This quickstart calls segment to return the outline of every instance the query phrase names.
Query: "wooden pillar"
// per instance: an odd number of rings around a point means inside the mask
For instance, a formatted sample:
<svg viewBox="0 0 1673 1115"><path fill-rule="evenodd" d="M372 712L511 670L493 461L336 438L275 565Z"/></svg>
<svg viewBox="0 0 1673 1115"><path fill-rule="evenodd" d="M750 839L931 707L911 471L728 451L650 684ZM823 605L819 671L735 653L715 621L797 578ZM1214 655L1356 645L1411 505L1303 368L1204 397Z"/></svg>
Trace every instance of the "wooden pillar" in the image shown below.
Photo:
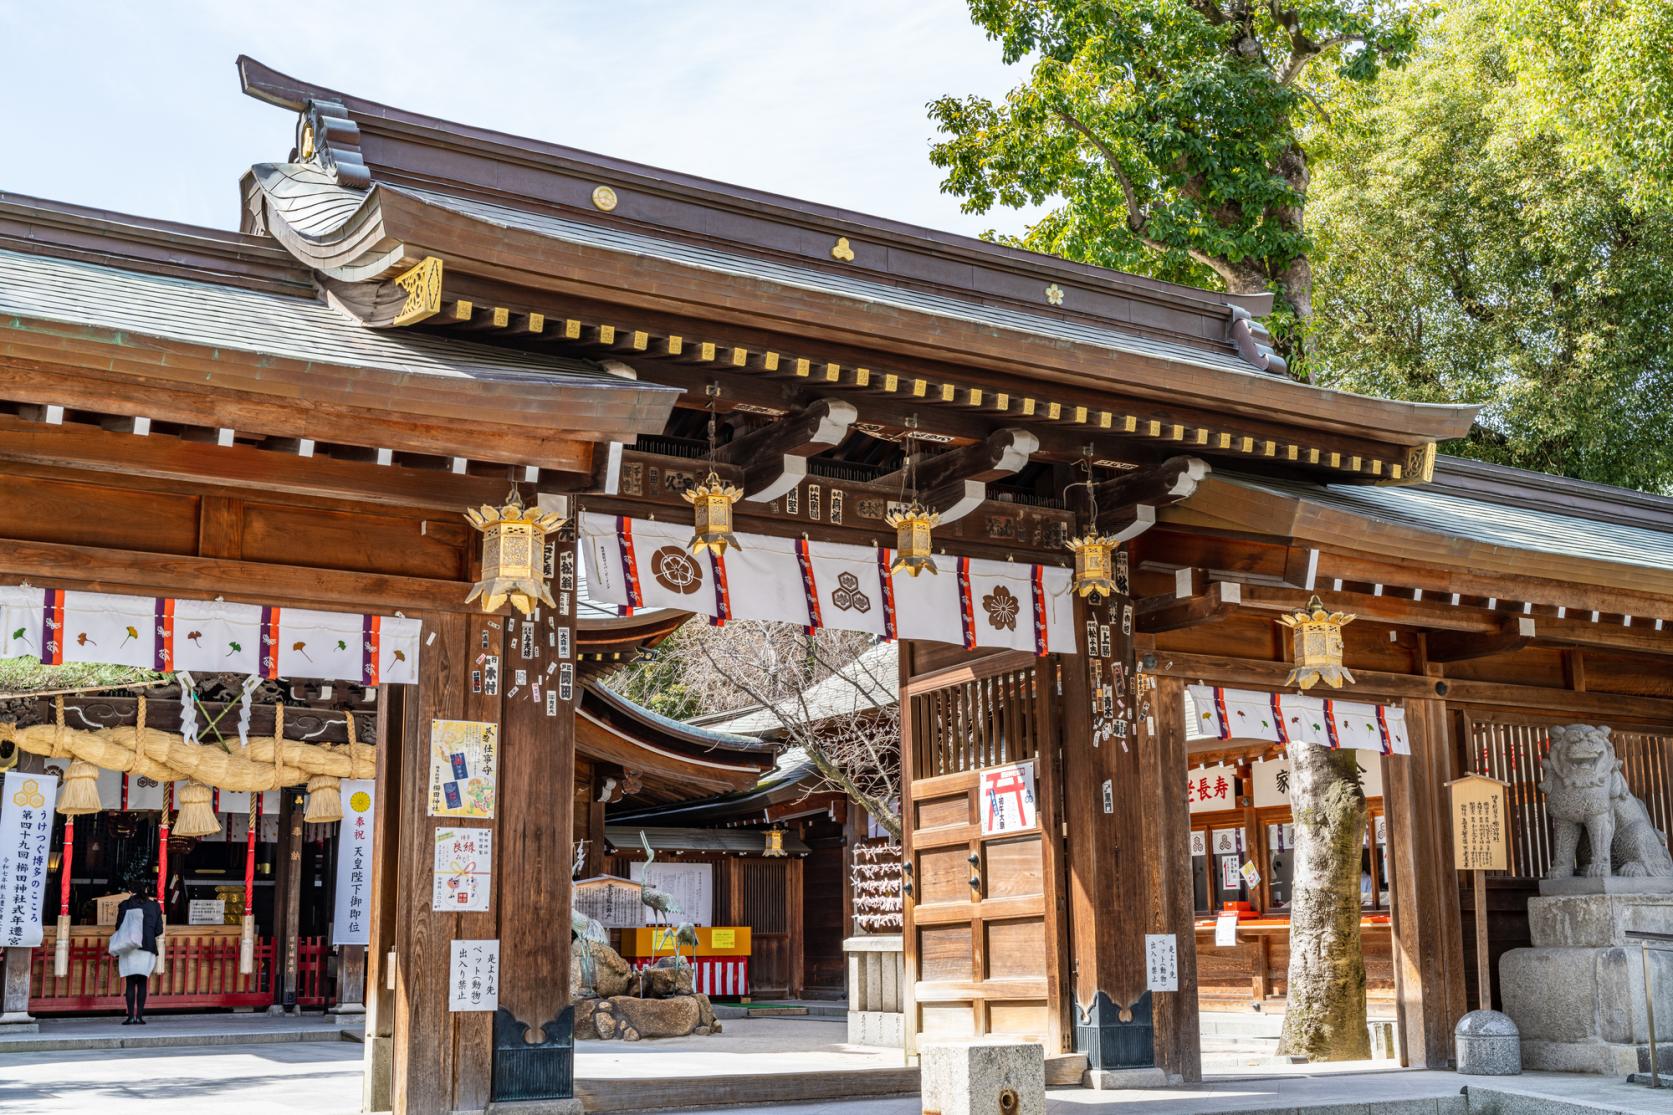
<svg viewBox="0 0 1673 1115"><path fill-rule="evenodd" d="M1434 1069L1453 1068L1455 1052L1453 1029L1466 1010L1463 951L1458 891L1453 866L1446 782L1455 776L1453 748L1449 736L1445 701L1437 699L1406 699L1405 711L1412 754L1407 758L1384 758L1385 810L1390 871L1395 982L1403 1064Z"/></svg>
<svg viewBox="0 0 1673 1115"><path fill-rule="evenodd" d="M393 929L396 955L391 1060L391 1109L394 1115L437 1115L454 1110L455 1065L453 1016L448 1012L448 972L450 947L459 914L431 910L434 834L439 819L427 816L430 720L463 719L473 650L467 636L476 632L463 615L441 614L425 617L426 642L420 660L418 685L402 689L401 736L388 742L401 748L398 771L400 808L396 823L398 849L395 863L384 865L396 870L397 925Z"/></svg>
<svg viewBox="0 0 1673 1115"><path fill-rule="evenodd" d="M396 884L400 876L400 822L402 813L415 805L401 795L403 712L406 704L393 687L385 685L378 690L376 801L371 888L371 916L364 1000L366 1006L363 1093L363 1111L386 1111L392 1109L392 1057L395 1009L393 956L396 950L400 920Z"/></svg>
<svg viewBox="0 0 1673 1115"><path fill-rule="evenodd" d="M497 1101L541 1100L544 1104L571 1097L573 1092L573 1011L569 999L571 876L574 811L574 697L580 690L572 676L569 700L558 698L562 665L548 645L549 622L574 628L573 605L554 618L548 608L537 625L536 654L531 660L521 657L517 639L506 639L507 676L514 679L503 701L500 789L496 858L502 979L493 1035L493 1099ZM559 581L552 586L561 603L572 601L576 546L572 542L559 544ZM514 684L518 669L541 686L541 700L534 700L532 686ZM563 582L565 554L571 580ZM548 716L548 698L556 702Z"/></svg>
<svg viewBox="0 0 1673 1115"><path fill-rule="evenodd" d="M339 952L336 984L337 1000L332 1012L341 1015L364 1014L366 986L367 947L358 945L342 945Z"/></svg>
<svg viewBox="0 0 1673 1115"><path fill-rule="evenodd" d="M302 791L295 787L280 789L278 860L274 912L277 962L275 1000L287 1013L296 1011L299 976L299 932L303 837Z"/></svg>
<svg viewBox="0 0 1673 1115"><path fill-rule="evenodd" d="M30 1029L35 1029L35 1019L28 1013L32 948L9 948L0 951L3 956L3 977L0 981L0 1027L25 1026Z"/></svg>
<svg viewBox="0 0 1673 1115"><path fill-rule="evenodd" d="M1093 605L1077 602L1077 629L1089 643L1094 632L1110 631L1112 654L1065 656L1062 665L1061 738L1064 751L1064 799L1068 836L1069 917L1075 1049L1086 1054L1091 1072L1150 1067L1156 1063L1152 994L1147 990L1143 937L1151 925L1145 864L1160 853L1145 846L1145 796L1156 788L1155 771L1142 764L1139 732L1095 741L1093 730L1094 686L1118 683L1124 688L1126 708L1133 708L1131 640L1121 635L1123 597ZM1188 847L1181 858L1188 865Z"/></svg>
<svg viewBox="0 0 1673 1115"><path fill-rule="evenodd" d="M785 859L785 885L786 919L789 953L788 997L793 1000L802 998L805 984L805 948L806 944L804 911L805 859L799 855Z"/></svg>
<svg viewBox="0 0 1673 1115"><path fill-rule="evenodd" d="M1154 993L1153 1003L1155 1064L1185 1082L1200 1081L1202 1073L1199 1022L1195 921L1189 814L1185 784L1188 771L1183 680L1159 677L1139 708L1139 755L1143 778L1139 786L1148 854L1144 858L1149 933L1174 935L1177 952L1178 991Z"/></svg>

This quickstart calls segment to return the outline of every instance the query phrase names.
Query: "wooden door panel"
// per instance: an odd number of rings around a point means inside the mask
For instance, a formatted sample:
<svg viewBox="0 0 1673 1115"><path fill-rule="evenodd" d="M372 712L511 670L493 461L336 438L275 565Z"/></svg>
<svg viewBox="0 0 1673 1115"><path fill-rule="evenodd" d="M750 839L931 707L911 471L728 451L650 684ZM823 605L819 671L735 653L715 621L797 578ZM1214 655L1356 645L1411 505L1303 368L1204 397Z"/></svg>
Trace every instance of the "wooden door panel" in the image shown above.
<svg viewBox="0 0 1673 1115"><path fill-rule="evenodd" d="M974 976L971 925L967 921L941 926L925 926L918 929L919 978L921 982L969 982Z"/></svg>
<svg viewBox="0 0 1673 1115"><path fill-rule="evenodd" d="M1044 894L1042 837L1038 834L1019 838L989 841L984 844L986 895L990 899L1040 895Z"/></svg>
<svg viewBox="0 0 1673 1115"><path fill-rule="evenodd" d="M986 978L993 980L1035 977L1039 974L1046 947L1044 918L1027 918L1008 921L989 921L985 922L986 944L984 951L987 964Z"/></svg>
<svg viewBox="0 0 1673 1115"><path fill-rule="evenodd" d="M1046 846L1058 823L1050 765L1040 761L1041 747L1054 727L1051 712L1040 704L1036 659L1019 657L983 661L981 671L949 671L944 686L905 686L909 709L903 735L903 756L909 760L907 857L912 891L906 905L910 998L908 1010L917 1033L927 1040L1001 1033L1061 1044L1062 1026L1056 1019L1061 945L1046 886L1058 860L1056 845ZM988 837L981 832L979 792L982 772L991 767L1034 760L1039 825L1032 831Z"/></svg>

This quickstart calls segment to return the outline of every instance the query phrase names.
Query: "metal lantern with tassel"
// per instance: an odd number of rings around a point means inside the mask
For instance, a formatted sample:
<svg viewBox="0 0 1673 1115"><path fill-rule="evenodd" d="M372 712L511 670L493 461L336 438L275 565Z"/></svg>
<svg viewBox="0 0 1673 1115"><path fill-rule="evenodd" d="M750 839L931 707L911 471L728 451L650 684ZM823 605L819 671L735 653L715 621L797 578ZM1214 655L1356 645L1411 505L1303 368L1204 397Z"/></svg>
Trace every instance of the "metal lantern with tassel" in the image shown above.
<svg viewBox="0 0 1673 1115"><path fill-rule="evenodd" d="M938 573L932 554L932 531L939 521L939 515L915 500L911 504L890 513L885 517L885 523L897 531L896 551L890 566L890 573L906 572L915 577L922 572Z"/></svg>
<svg viewBox="0 0 1673 1115"><path fill-rule="evenodd" d="M1344 651L1342 627L1356 618L1353 614L1326 611L1319 597L1315 594L1309 601L1305 610L1280 616L1278 621L1294 631L1294 666L1283 683L1287 686L1296 685L1305 690L1322 679L1332 688L1340 688L1344 681L1352 683L1356 680L1343 663Z"/></svg>
<svg viewBox="0 0 1673 1115"><path fill-rule="evenodd" d="M537 603L556 606L544 579L544 538L564 524L563 517L555 513L526 507L514 487L504 505L498 508L487 505L466 512L465 516L483 535L482 578L473 587L465 602L481 599L484 612L496 612L508 599L525 616L533 611Z"/></svg>
<svg viewBox="0 0 1673 1115"><path fill-rule="evenodd" d="M1074 553L1075 561L1072 585L1077 594L1083 598L1095 596L1100 598L1114 595L1118 590L1114 575L1114 555L1119 544L1116 538L1089 531L1085 536L1070 539L1065 546Z"/></svg>
<svg viewBox="0 0 1673 1115"><path fill-rule="evenodd" d="M712 469L702 483L686 490L682 497L694 507L694 534L688 545L692 554L701 554L706 550L722 558L728 546L742 549L733 533L732 506L742 495L741 489L724 481Z"/></svg>
<svg viewBox="0 0 1673 1115"><path fill-rule="evenodd" d="M763 852L763 857L781 858L786 856L783 840L784 836L783 830L774 828L765 831L765 844Z"/></svg>

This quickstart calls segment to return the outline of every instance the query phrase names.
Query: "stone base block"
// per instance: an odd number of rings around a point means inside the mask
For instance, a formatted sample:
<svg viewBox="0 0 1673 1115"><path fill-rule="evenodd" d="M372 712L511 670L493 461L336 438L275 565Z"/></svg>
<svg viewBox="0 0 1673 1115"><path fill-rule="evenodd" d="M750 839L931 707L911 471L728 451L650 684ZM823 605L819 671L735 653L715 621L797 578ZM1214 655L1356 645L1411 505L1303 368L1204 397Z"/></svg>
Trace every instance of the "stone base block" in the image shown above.
<svg viewBox="0 0 1673 1115"><path fill-rule="evenodd" d="M1525 1069L1535 1071L1584 1073L1611 1076L1623 1076L1638 1070L1641 1059L1647 1061L1647 1046L1601 1042L1557 1042L1534 1039L1523 1041L1522 1058Z"/></svg>
<svg viewBox="0 0 1673 1115"><path fill-rule="evenodd" d="M900 1049L904 1048L904 1014L891 1012L850 1010L847 1015L847 1042L851 1044Z"/></svg>
<svg viewBox="0 0 1673 1115"><path fill-rule="evenodd" d="M1045 1115L1045 1073L1043 1045L1036 1043L990 1041L986 1042L928 1044L919 1048L922 1110L926 1115Z"/></svg>
<svg viewBox="0 0 1673 1115"><path fill-rule="evenodd" d="M1539 883L1540 896L1599 895L1654 895L1673 896L1673 878L1612 876L1606 877L1573 876L1568 878L1542 879Z"/></svg>
<svg viewBox="0 0 1673 1115"><path fill-rule="evenodd" d="M1102 1091L1149 1089L1158 1089L1180 1084L1183 1080L1176 1074L1170 1074L1158 1067L1109 1070L1105 1069L1087 1069L1082 1078L1082 1088Z"/></svg>
<svg viewBox="0 0 1673 1115"><path fill-rule="evenodd" d="M530 1101L490 1102L486 1109L487 1115L584 1115L585 1110L582 1099L574 1098Z"/></svg>
<svg viewBox="0 0 1673 1115"><path fill-rule="evenodd" d="M1534 1041L1574 1044L1592 1043L1634 1045L1648 1042L1643 963L1639 948L1599 948L1569 947L1510 950L1500 959L1500 982L1504 997L1504 1012L1514 1020L1525 1042ZM1657 1019L1673 1019L1673 955L1658 949L1650 953L1651 982L1655 993L1654 1010ZM1529 1060L1528 1068L1546 1068Z"/></svg>
<svg viewBox="0 0 1673 1115"><path fill-rule="evenodd" d="M1529 899L1528 908L1531 941L1535 947L1638 947L1637 943L1624 936L1629 930L1673 934L1673 895L1636 893L1597 893ZM1595 883L1621 882L1626 880L1589 879L1567 881Z"/></svg>

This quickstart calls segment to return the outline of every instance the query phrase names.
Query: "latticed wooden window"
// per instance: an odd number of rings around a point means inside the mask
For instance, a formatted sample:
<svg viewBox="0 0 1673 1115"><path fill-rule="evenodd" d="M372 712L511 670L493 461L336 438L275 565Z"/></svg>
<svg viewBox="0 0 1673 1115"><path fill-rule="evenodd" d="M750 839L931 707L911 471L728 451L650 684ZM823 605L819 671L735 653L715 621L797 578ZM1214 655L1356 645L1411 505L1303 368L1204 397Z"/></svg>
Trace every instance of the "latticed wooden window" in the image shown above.
<svg viewBox="0 0 1673 1115"><path fill-rule="evenodd" d="M1530 879L1542 878L1550 864L1551 835L1543 793L1538 789L1550 744L1549 727L1574 722L1579 718L1558 716L1534 717L1519 714L1465 712L1464 719L1463 769L1499 779L1509 784L1510 869L1496 876ZM1623 772L1630 790L1645 802L1655 826L1665 834L1673 820L1673 728L1614 724L1611 737L1617 758L1624 761Z"/></svg>

